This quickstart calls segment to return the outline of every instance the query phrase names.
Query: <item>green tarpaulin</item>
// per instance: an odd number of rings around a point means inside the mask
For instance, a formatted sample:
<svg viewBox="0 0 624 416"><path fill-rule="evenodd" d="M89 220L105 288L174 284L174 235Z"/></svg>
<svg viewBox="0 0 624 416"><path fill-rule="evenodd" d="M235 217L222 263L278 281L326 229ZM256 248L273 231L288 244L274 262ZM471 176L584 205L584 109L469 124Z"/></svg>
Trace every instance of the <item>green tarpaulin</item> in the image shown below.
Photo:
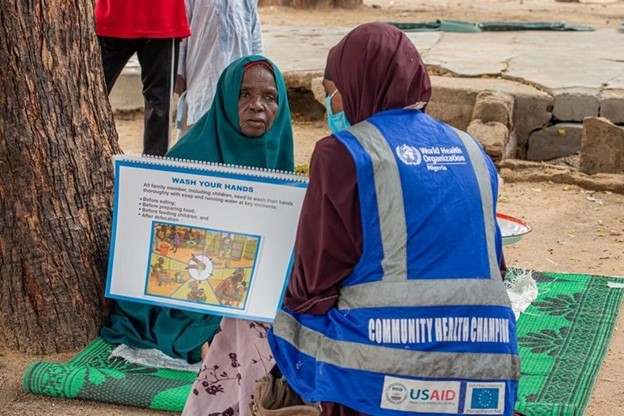
<svg viewBox="0 0 624 416"><path fill-rule="evenodd" d="M432 31L453 32L474 33L488 31L533 31L537 30L546 31L593 31L593 27L581 25L567 25L564 21L546 22L499 21L491 21L476 23L467 21L440 19L435 21L410 23L402 22L387 22L390 24L406 32L417 32Z"/></svg>

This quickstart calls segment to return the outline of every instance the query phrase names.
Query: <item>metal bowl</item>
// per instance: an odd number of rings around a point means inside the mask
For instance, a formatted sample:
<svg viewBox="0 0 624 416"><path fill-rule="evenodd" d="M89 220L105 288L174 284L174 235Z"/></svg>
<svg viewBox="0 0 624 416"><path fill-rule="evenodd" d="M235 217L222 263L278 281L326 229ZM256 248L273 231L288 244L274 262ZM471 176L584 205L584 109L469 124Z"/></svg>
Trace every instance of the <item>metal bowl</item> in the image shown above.
<svg viewBox="0 0 624 416"><path fill-rule="evenodd" d="M521 238L532 230L532 226L526 222L505 214L497 213L496 216L502 235L503 245L511 245L517 243Z"/></svg>

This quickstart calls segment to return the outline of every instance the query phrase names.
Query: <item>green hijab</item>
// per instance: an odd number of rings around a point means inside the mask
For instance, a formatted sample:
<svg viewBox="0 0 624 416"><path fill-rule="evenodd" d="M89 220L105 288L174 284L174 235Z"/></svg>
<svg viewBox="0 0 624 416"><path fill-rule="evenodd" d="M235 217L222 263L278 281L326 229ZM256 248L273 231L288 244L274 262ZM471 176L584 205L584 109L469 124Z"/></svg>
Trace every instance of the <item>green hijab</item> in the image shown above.
<svg viewBox="0 0 624 416"><path fill-rule="evenodd" d="M165 156L177 158L292 171L294 168L293 133L285 83L279 70L271 61L264 57L256 55L251 55L232 62L223 72L219 79L212 106L198 121L169 151ZM239 124L238 104L239 94L245 68L250 62L265 61L272 67L278 94L278 109L271 127L263 136L251 138L241 132Z"/></svg>
<svg viewBox="0 0 624 416"><path fill-rule="evenodd" d="M280 72L272 62L261 56L248 56L235 61L226 68L219 79L214 100L210 109L165 156L176 158L293 171L294 165L292 125L284 80ZM114 302L107 324L100 331L101 338L110 343L123 344L142 349L155 348L174 358L181 358L192 363L201 361L201 347L206 341L210 342L218 329L221 317L207 314L190 312L122 300ZM254 138L247 137L240 132L238 113L238 98L246 65L256 61L266 61L272 66L278 93L278 109L271 127L264 135Z"/></svg>

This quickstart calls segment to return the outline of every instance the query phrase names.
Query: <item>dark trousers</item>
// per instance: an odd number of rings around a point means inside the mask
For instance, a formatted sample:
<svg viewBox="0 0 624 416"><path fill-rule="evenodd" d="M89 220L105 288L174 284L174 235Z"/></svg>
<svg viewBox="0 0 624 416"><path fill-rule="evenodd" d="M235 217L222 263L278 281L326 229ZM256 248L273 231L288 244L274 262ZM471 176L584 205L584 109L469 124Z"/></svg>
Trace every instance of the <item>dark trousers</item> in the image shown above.
<svg viewBox="0 0 624 416"><path fill-rule="evenodd" d="M133 54L136 53L141 67L142 90L144 98L144 133L143 154L163 156L168 149L170 130L170 123L169 119L174 77L176 72L179 46L179 39L128 39L105 37L100 36L99 39L102 55L103 66L107 89L109 94L123 69Z"/></svg>

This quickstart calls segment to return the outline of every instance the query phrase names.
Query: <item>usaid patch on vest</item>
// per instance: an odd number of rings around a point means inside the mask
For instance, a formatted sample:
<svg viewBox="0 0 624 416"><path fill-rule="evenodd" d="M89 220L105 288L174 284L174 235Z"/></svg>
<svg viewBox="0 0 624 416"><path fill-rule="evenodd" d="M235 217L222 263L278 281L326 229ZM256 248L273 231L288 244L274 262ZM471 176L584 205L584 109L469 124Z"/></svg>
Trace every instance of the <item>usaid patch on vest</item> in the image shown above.
<svg viewBox="0 0 624 416"><path fill-rule="evenodd" d="M459 407L460 388L461 382L446 382L424 381L385 376L380 406L385 409L409 412L436 413L442 413L457 414Z"/></svg>
<svg viewBox="0 0 624 416"><path fill-rule="evenodd" d="M505 402L505 383L467 383L466 388L465 405L464 403L465 414L494 415L499 415L503 413Z"/></svg>

